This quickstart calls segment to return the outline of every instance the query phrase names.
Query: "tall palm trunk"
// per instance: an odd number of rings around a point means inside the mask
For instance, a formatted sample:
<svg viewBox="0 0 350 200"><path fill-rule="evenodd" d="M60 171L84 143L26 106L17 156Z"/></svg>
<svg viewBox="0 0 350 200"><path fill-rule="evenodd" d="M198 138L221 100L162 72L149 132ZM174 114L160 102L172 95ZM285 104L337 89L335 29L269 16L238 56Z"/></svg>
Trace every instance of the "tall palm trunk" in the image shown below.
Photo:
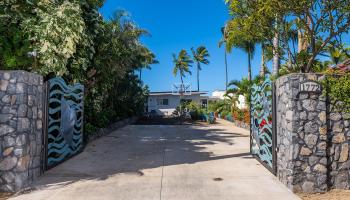
<svg viewBox="0 0 350 200"><path fill-rule="evenodd" d="M200 64L198 61L197 66L197 91L199 92L200 91L199 80L199 72Z"/></svg>
<svg viewBox="0 0 350 200"><path fill-rule="evenodd" d="M181 87L184 87L183 86L183 79L182 75L180 75L181 83ZM182 89L183 88L181 88L181 89Z"/></svg>
<svg viewBox="0 0 350 200"><path fill-rule="evenodd" d="M273 40L273 67L272 74L276 76L278 75L278 72L280 67L280 63L279 46L279 40L280 36L279 31L279 20L277 15L276 17L275 28L275 32Z"/></svg>
<svg viewBox="0 0 350 200"><path fill-rule="evenodd" d="M259 73L260 77L265 77L265 57L264 53L265 55L265 49L264 49L265 47L263 43L262 46L261 61L260 71Z"/></svg>
<svg viewBox="0 0 350 200"><path fill-rule="evenodd" d="M225 74L226 72L225 76L226 75L225 90L227 93L228 81L228 71L227 56L227 52L225 48L225 55L224 53L225 57L224 55L225 59Z"/></svg>
<svg viewBox="0 0 350 200"><path fill-rule="evenodd" d="M273 67L272 74L274 75L278 75L278 72L280 67L280 63L279 46L279 34L280 33L276 32L273 40Z"/></svg>
<svg viewBox="0 0 350 200"><path fill-rule="evenodd" d="M248 53L248 80L251 81L252 80L251 65L251 56L252 58L251 54L251 50L249 50Z"/></svg>

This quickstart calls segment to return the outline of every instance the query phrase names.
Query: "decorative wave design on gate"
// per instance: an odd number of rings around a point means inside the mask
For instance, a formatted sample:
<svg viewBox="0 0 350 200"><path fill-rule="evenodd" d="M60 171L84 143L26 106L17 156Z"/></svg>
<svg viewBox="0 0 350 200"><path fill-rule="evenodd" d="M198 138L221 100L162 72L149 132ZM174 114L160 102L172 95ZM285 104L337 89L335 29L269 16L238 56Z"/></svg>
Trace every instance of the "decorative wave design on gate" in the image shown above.
<svg viewBox="0 0 350 200"><path fill-rule="evenodd" d="M61 77L57 77L49 80L48 107L48 142L47 163L48 167L53 166L63 161L69 157L77 153L82 148L83 140L83 101L84 87L80 84L75 84L71 86L67 85Z"/></svg>
<svg viewBox="0 0 350 200"><path fill-rule="evenodd" d="M256 155L261 161L265 163L272 168L272 143L273 145L272 135L272 83L269 77L264 82L260 84L254 84L252 88L251 95L251 144L252 144L251 148L252 154Z"/></svg>

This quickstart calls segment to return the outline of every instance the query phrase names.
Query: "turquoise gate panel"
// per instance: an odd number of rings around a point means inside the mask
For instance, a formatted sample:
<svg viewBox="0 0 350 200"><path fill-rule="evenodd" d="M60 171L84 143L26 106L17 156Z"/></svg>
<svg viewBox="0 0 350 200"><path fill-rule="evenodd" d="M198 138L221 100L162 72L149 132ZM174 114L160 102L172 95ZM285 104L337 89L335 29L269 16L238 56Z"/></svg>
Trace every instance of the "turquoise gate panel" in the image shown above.
<svg viewBox="0 0 350 200"><path fill-rule="evenodd" d="M83 102L84 88L82 84L67 85L65 81L59 77L48 80L48 111L47 115L48 120L47 127L47 167L49 168L58 164L70 157L78 153L82 149L83 143Z"/></svg>
<svg viewBox="0 0 350 200"><path fill-rule="evenodd" d="M275 139L273 121L273 113L274 109L273 96L273 84L271 80L267 77L262 83L258 84L254 84L251 90L251 102L250 106L251 112L251 153L266 167L271 171L275 173L275 150L274 152Z"/></svg>

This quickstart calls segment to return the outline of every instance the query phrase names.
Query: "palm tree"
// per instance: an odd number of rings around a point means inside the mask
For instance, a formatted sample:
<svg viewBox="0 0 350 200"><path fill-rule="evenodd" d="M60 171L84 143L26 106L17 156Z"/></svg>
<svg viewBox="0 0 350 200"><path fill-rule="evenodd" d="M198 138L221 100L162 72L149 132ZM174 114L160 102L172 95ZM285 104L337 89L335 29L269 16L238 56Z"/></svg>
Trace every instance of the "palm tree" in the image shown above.
<svg viewBox="0 0 350 200"><path fill-rule="evenodd" d="M232 97L238 95L244 95L247 100L250 94L250 88L252 84L251 81L245 78L244 78L240 81L236 80L232 80L228 85L228 86L233 88L228 89L228 90L225 95L226 96L230 96Z"/></svg>
<svg viewBox="0 0 350 200"><path fill-rule="evenodd" d="M178 76L176 75L179 74L181 81L182 87L183 85L183 78L186 77L186 73L190 74L190 75L192 74L189 68L193 66L192 65L193 62L186 50L181 50L177 58L176 54L173 54L173 62L175 65L173 69L173 72L174 76Z"/></svg>
<svg viewBox="0 0 350 200"><path fill-rule="evenodd" d="M275 31L273 39L273 61L272 74L276 76L277 76L280 68L280 55L279 48L280 42L279 44L280 38L280 34L278 30L280 25L280 22L279 17L276 13L275 26Z"/></svg>
<svg viewBox="0 0 350 200"><path fill-rule="evenodd" d="M210 56L206 47L202 46L199 46L195 51L194 48L191 48L191 49L193 56L194 60L197 64L197 90L200 91L199 82L199 71L201 70L201 66L199 65L203 64L208 65L210 63L208 59L206 58Z"/></svg>
<svg viewBox="0 0 350 200"><path fill-rule="evenodd" d="M154 53L153 53L148 49L142 46L140 46L140 51L138 59L139 65L138 69L139 71L139 78L142 83L142 69L151 69L151 65L154 64L158 64L159 62L155 59L156 57Z"/></svg>
<svg viewBox="0 0 350 200"><path fill-rule="evenodd" d="M253 58L253 57L255 50L255 42L253 41L242 41L240 45L239 43L236 47L240 48L241 49L247 53L248 57L248 80L251 81L252 79L251 62L251 61Z"/></svg>
<svg viewBox="0 0 350 200"><path fill-rule="evenodd" d="M222 36L223 36L219 43L219 47L220 49L223 44L224 46L224 51L225 67L225 73L226 77L225 82L225 91L227 91L228 83L228 72L227 55L227 51L228 53L227 47L226 36L225 31L225 27L223 27L221 28Z"/></svg>

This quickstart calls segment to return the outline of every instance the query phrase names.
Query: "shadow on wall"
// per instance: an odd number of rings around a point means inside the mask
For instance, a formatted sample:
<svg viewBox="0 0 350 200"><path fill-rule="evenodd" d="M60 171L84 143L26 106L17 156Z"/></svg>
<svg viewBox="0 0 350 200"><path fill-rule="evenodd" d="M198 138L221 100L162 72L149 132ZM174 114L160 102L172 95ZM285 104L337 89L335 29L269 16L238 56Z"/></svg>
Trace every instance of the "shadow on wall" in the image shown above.
<svg viewBox="0 0 350 200"><path fill-rule="evenodd" d="M125 127L91 143L86 147L85 151L68 161L46 172L45 175L38 180L33 187L38 189L48 187L51 185L58 186L65 186L81 180L105 180L112 176L123 174L134 174L138 176L144 175L142 171L146 169L159 168L157 167L194 163L206 161L232 158L237 157L246 158L251 158L248 145L234 155L229 152L225 152L219 155L215 155L210 149L220 142L227 146L224 148L230 151L230 146L235 144L235 139L244 140L249 140L249 134L232 133L217 126L215 128L202 128L207 125L195 126L175 126L171 125L167 126L149 126L137 125Z"/></svg>

